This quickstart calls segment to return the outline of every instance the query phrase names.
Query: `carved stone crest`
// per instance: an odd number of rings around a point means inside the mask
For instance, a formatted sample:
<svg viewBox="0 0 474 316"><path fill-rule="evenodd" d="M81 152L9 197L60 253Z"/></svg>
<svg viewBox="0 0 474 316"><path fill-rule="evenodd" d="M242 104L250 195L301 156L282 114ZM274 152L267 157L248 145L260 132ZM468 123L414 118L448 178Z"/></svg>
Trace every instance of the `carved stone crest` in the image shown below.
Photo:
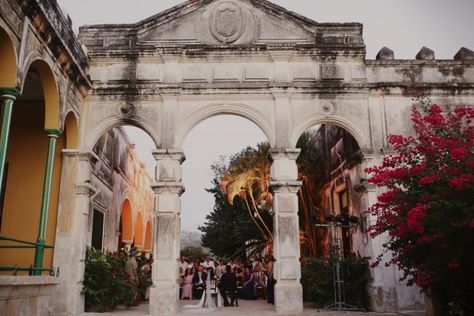
<svg viewBox="0 0 474 316"><path fill-rule="evenodd" d="M210 29L213 36L218 40L223 43L228 44L234 42L240 38L245 28L243 12L236 4L230 1L224 1L215 7L210 20Z"/></svg>

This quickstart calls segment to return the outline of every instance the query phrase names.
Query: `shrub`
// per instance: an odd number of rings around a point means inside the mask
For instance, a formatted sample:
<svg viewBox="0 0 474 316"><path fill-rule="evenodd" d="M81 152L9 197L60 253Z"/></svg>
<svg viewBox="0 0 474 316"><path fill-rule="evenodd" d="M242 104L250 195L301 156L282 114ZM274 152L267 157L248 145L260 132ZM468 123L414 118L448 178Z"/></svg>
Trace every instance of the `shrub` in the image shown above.
<svg viewBox="0 0 474 316"><path fill-rule="evenodd" d="M332 258L326 259L321 259L311 257L306 258L302 266L302 276L301 281L303 288L303 300L315 303L317 307L324 307L334 303L334 290L333 267ZM370 308L370 300L367 291L371 278L368 261L367 259L353 255L341 260L341 270L343 277L345 288L345 303L366 309Z"/></svg>
<svg viewBox="0 0 474 316"><path fill-rule="evenodd" d="M106 253L99 251L94 248L88 248L86 254L83 287L81 294L85 295L85 307L87 312L105 312L115 309L118 304L130 305L137 292L137 286L127 281L127 275L124 270L125 264L129 257L126 251L121 251L113 253Z"/></svg>
<svg viewBox="0 0 474 316"><path fill-rule="evenodd" d="M474 108L466 106L454 106L448 111L443 111L440 106L431 103L426 99L420 99L418 106L414 105L412 109L412 121L417 136L391 135L389 140L396 152L384 157L382 164L366 169L372 177L368 180L386 191L378 196L378 202L371 207L370 212L378 220L371 228L371 236L388 235L388 239L384 246L385 250L392 253L386 265L395 264L403 271L409 285L416 284L421 287L435 299L441 308L440 314L474 315L474 291L472 285L474 281L474 253L472 249L474 242L474 126L472 122L474 118ZM374 266L384 259L381 254L374 263Z"/></svg>

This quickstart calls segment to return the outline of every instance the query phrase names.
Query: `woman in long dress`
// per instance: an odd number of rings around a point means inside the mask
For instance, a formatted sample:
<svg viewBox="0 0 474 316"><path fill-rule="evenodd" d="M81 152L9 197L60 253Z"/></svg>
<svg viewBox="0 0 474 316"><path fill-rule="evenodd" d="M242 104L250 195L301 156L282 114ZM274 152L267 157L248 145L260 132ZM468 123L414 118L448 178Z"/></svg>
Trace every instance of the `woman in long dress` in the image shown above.
<svg viewBox="0 0 474 316"><path fill-rule="evenodd" d="M193 274L191 269L188 268L185 270L185 274L183 279L182 290L182 294L181 299L186 299L187 297L190 301L192 299L193 279Z"/></svg>
<svg viewBox="0 0 474 316"><path fill-rule="evenodd" d="M253 274L250 268L251 267L245 267L243 278L242 298L248 300L254 300L255 298L254 287L254 283Z"/></svg>

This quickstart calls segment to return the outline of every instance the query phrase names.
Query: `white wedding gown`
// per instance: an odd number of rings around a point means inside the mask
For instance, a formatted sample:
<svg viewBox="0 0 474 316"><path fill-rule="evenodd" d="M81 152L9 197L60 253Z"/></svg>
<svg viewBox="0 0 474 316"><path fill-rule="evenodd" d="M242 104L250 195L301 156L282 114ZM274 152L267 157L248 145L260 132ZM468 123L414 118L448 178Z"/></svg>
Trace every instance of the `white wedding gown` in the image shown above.
<svg viewBox="0 0 474 316"><path fill-rule="evenodd" d="M222 305L222 297L219 290L215 284L214 280L212 287L209 278L207 278L206 283L206 289L204 290L200 300L198 304L194 305L185 305L184 308L195 308L193 309L199 308L208 311L213 310L217 307L221 307ZM216 307L215 301L213 297L213 294L217 295L217 305Z"/></svg>

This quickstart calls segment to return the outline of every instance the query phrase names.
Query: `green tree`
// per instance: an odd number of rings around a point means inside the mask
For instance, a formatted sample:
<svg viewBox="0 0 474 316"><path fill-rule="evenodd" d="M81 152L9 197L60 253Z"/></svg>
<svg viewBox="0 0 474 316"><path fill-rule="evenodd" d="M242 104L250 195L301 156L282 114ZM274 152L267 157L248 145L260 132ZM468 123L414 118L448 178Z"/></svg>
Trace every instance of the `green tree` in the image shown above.
<svg viewBox="0 0 474 316"><path fill-rule="evenodd" d="M214 175L211 188L206 190L214 196L215 204L213 211L206 218L206 222L199 229L203 232L202 241L203 246L207 247L215 254L222 257L244 257L248 248L261 249L269 242L261 221L272 232L272 218L263 204L268 203L261 197L260 190L267 192L269 180L265 180L264 184L254 178L257 173L253 174L254 177L247 182L243 182L243 186L251 190L251 194L244 190L240 190L235 181L230 181L231 177L238 178L239 174L254 169L256 165L262 166L268 155L269 145L264 143L257 146L257 149L249 147L232 156L228 164L222 159L211 166ZM222 179L227 176L227 183L232 183L237 190L222 190ZM255 215L255 209L259 214ZM260 184L264 189L260 189Z"/></svg>
<svg viewBox="0 0 474 316"><path fill-rule="evenodd" d="M207 250L200 246L195 246L191 245L181 249L180 255L187 258L191 260L198 258L202 259L210 253Z"/></svg>

